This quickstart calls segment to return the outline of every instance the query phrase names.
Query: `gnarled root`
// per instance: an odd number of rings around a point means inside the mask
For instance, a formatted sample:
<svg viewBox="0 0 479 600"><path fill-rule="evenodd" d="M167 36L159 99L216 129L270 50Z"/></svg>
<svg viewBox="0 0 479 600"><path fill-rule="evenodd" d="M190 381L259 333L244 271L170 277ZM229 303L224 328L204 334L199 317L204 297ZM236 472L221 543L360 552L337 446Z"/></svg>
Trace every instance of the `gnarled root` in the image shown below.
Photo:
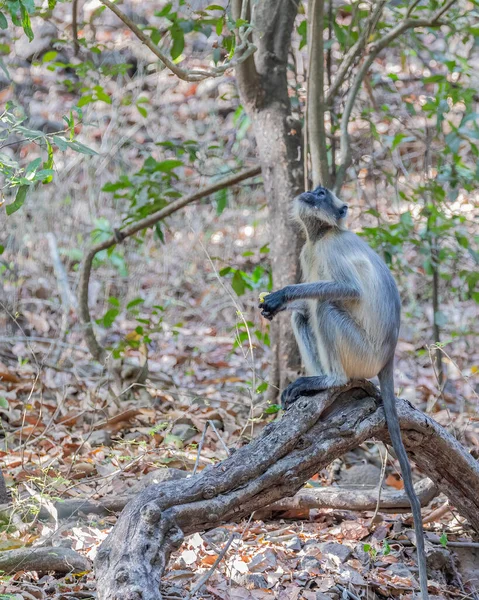
<svg viewBox="0 0 479 600"><path fill-rule="evenodd" d="M328 390L310 398L302 398L280 419L268 425L260 436L222 462L208 467L195 477L149 486L126 506L111 533L100 548L95 565L98 582L99 600L160 600L160 580L172 550L181 544L182 535L213 528L224 522L237 521L283 498L293 496L310 477L335 459L373 437L389 443L384 414L376 388L367 382L356 382L343 388ZM460 513L467 518L475 530L479 532L479 464L453 437L434 421L404 401L398 400L398 408L404 443L409 455L452 501Z"/></svg>

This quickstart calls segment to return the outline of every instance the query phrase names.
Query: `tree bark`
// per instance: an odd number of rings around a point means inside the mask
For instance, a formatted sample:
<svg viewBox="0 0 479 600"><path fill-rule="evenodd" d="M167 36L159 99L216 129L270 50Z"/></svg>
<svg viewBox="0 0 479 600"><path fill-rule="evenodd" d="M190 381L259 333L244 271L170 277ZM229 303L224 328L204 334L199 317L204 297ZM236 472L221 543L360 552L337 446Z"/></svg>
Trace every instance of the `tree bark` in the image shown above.
<svg viewBox="0 0 479 600"><path fill-rule="evenodd" d="M217 527L222 523L241 520L257 510L295 493L315 473L346 452L373 438L390 442L384 415L377 389L368 382L354 382L343 388L328 390L310 398L302 398L280 419L268 425L259 437L221 463L208 467L199 474L187 479L150 486L125 507L114 528L99 550L96 561L99 600L161 600L160 581L172 551L180 546L184 535ZM433 420L401 399L398 410L404 443L410 457L430 477L475 530L479 532L479 464L458 441Z"/></svg>
<svg viewBox="0 0 479 600"><path fill-rule="evenodd" d="M292 199L303 191L303 155L301 141L301 124L292 117L287 82L287 64L292 32L298 5L297 0L265 0L257 5L253 18L257 39L253 40L258 48L255 55L236 67L237 83L243 104L252 121L269 209L270 255L275 290L298 281L299 276L298 260L300 245L300 237L289 216ZM275 330L272 336L272 355L270 399L275 396L276 386L282 389L295 377L300 367L299 355L291 328L289 315L281 314L272 326ZM242 0L234 0L233 10L236 19L241 15Z"/></svg>

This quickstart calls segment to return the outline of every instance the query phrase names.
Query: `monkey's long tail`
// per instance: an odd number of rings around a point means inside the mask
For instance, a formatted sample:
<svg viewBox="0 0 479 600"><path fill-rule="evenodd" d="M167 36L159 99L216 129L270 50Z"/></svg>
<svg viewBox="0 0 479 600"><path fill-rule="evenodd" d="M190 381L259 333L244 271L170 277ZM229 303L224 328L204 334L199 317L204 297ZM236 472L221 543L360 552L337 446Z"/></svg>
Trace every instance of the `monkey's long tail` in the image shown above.
<svg viewBox="0 0 479 600"><path fill-rule="evenodd" d="M405 490L411 504L416 536L417 558L419 570L420 589L422 600L428 600L427 578L426 561L424 543L424 534L423 529L420 503L413 486L411 469L409 461L402 439L400 430L394 390L393 365L393 360L391 359L378 375L386 418L386 420L393 447L399 461L403 478Z"/></svg>

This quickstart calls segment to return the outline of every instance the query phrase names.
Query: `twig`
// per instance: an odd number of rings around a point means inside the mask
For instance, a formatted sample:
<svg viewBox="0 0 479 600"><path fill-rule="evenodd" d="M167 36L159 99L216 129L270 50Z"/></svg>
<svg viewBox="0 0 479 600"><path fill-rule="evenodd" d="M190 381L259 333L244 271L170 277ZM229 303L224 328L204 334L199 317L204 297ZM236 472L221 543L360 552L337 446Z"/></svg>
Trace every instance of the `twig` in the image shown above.
<svg viewBox="0 0 479 600"><path fill-rule="evenodd" d="M227 455L228 457L231 454L229 449L226 445L216 427L213 422L214 421L208 420L209 424L216 434L221 444Z"/></svg>
<svg viewBox="0 0 479 600"><path fill-rule="evenodd" d="M388 451L386 446L385 451L384 459L382 459L382 464L380 478L378 488L378 495L376 507L373 515L371 519L371 523L374 523L380 508L381 494L384 482L385 476L388 457Z"/></svg>
<svg viewBox="0 0 479 600"><path fill-rule="evenodd" d="M74 55L78 57L80 47L78 37L78 0L72 0L72 33L74 49Z"/></svg>
<svg viewBox="0 0 479 600"><path fill-rule="evenodd" d="M238 56L228 61L223 65L207 70L198 69L194 70L187 70L183 69L177 65L164 53L159 48L128 16L119 9L117 5L107 0L100 0L101 3L107 7L131 30L133 34L155 54L163 64L182 80L194 82L203 80L207 78L215 78L223 75L225 71L238 65L246 61L257 50L256 46L249 41L249 36L252 28L249 25L241 26L238 31L241 43L237 46L235 51Z"/></svg>
<svg viewBox="0 0 479 600"><path fill-rule="evenodd" d="M206 435L207 430L209 426L213 429L217 436L223 448L228 456L230 456L230 451L224 442L217 429L213 422L211 420L207 420L204 428L200 443L198 447L197 456L194 467L192 475L193 476L195 475L199 464L201 452L203 447Z"/></svg>
<svg viewBox="0 0 479 600"><path fill-rule="evenodd" d="M192 598L203 586L208 580L214 572L226 554L231 544L237 535L234 531L215 561L210 569L204 574L193 588L190 593L188 598Z"/></svg>
<svg viewBox="0 0 479 600"><path fill-rule="evenodd" d="M192 476L194 476L195 475L199 464L201 453L204 443L206 435L207 430L209 425L209 421L207 421L204 428L197 452L197 456L193 470Z"/></svg>
<svg viewBox="0 0 479 600"><path fill-rule="evenodd" d="M134 235L143 229L149 228L184 207L213 193L236 184L261 173L261 167L257 166L221 180L194 193L181 198L172 202L162 209L149 216L127 226L109 238L89 249L82 262L80 270L79 295L79 314L84 327L84 337L91 354L98 362L103 363L107 357L106 351L99 343L95 335L91 321L88 300L89 283L93 261L97 253L116 245L118 242Z"/></svg>
<svg viewBox="0 0 479 600"><path fill-rule="evenodd" d="M337 72L334 82L331 84L325 99L327 105L330 105L334 100L341 86L344 82L348 72L354 61L362 52L373 29L380 17L383 9L388 0L379 0L373 12L364 25L358 39L355 44L351 47L343 58Z"/></svg>
<svg viewBox="0 0 479 600"><path fill-rule="evenodd" d="M449 501L447 501L438 508L432 511L430 514L423 518L423 525L437 520L446 514L450 511Z"/></svg>
<svg viewBox="0 0 479 600"><path fill-rule="evenodd" d="M351 598L354 600L361 600L361 598L343 586L339 584L336 584L336 587L340 590L341 590L343 594L343 599L345 594L346 594L346 596Z"/></svg>
<svg viewBox="0 0 479 600"><path fill-rule="evenodd" d="M23 336L0 336L0 343L22 342L29 344L29 342L45 343L50 345L55 344L59 345L66 348L85 353L89 353L89 350L85 348L64 342L58 339L46 338L39 336L34 336L27 335Z"/></svg>
<svg viewBox="0 0 479 600"><path fill-rule="evenodd" d="M66 341L66 336L68 328L70 308L78 309L78 304L76 299L69 286L68 277L64 267L61 261L55 236L51 231L46 236L49 245L50 253L59 290L63 310L59 335L59 340ZM59 361L61 354L61 346L58 344L50 359L54 365Z"/></svg>

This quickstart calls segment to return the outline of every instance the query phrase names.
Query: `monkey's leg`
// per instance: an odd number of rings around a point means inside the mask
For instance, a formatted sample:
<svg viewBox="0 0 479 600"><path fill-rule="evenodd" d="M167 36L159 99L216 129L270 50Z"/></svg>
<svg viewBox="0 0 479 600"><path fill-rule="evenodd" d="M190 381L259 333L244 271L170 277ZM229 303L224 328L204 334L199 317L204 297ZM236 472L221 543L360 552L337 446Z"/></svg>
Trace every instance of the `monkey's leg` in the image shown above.
<svg viewBox="0 0 479 600"><path fill-rule="evenodd" d="M306 372L311 375L319 375L323 373L323 369L320 360L318 352L318 342L313 330L309 314L309 310L306 305L302 310L295 311L292 316L292 326Z"/></svg>
<svg viewBox="0 0 479 600"><path fill-rule="evenodd" d="M322 390L343 385L355 377L371 377L370 372L378 361L378 357L367 340L366 334L349 315L346 311L332 303L321 303L318 307L316 315L317 323L311 323L311 331L314 336L314 326L317 330L316 353L312 353L311 357L318 356L320 368L319 374L311 377L300 377L284 390L281 399L282 405L285 409L301 396L315 393Z"/></svg>

